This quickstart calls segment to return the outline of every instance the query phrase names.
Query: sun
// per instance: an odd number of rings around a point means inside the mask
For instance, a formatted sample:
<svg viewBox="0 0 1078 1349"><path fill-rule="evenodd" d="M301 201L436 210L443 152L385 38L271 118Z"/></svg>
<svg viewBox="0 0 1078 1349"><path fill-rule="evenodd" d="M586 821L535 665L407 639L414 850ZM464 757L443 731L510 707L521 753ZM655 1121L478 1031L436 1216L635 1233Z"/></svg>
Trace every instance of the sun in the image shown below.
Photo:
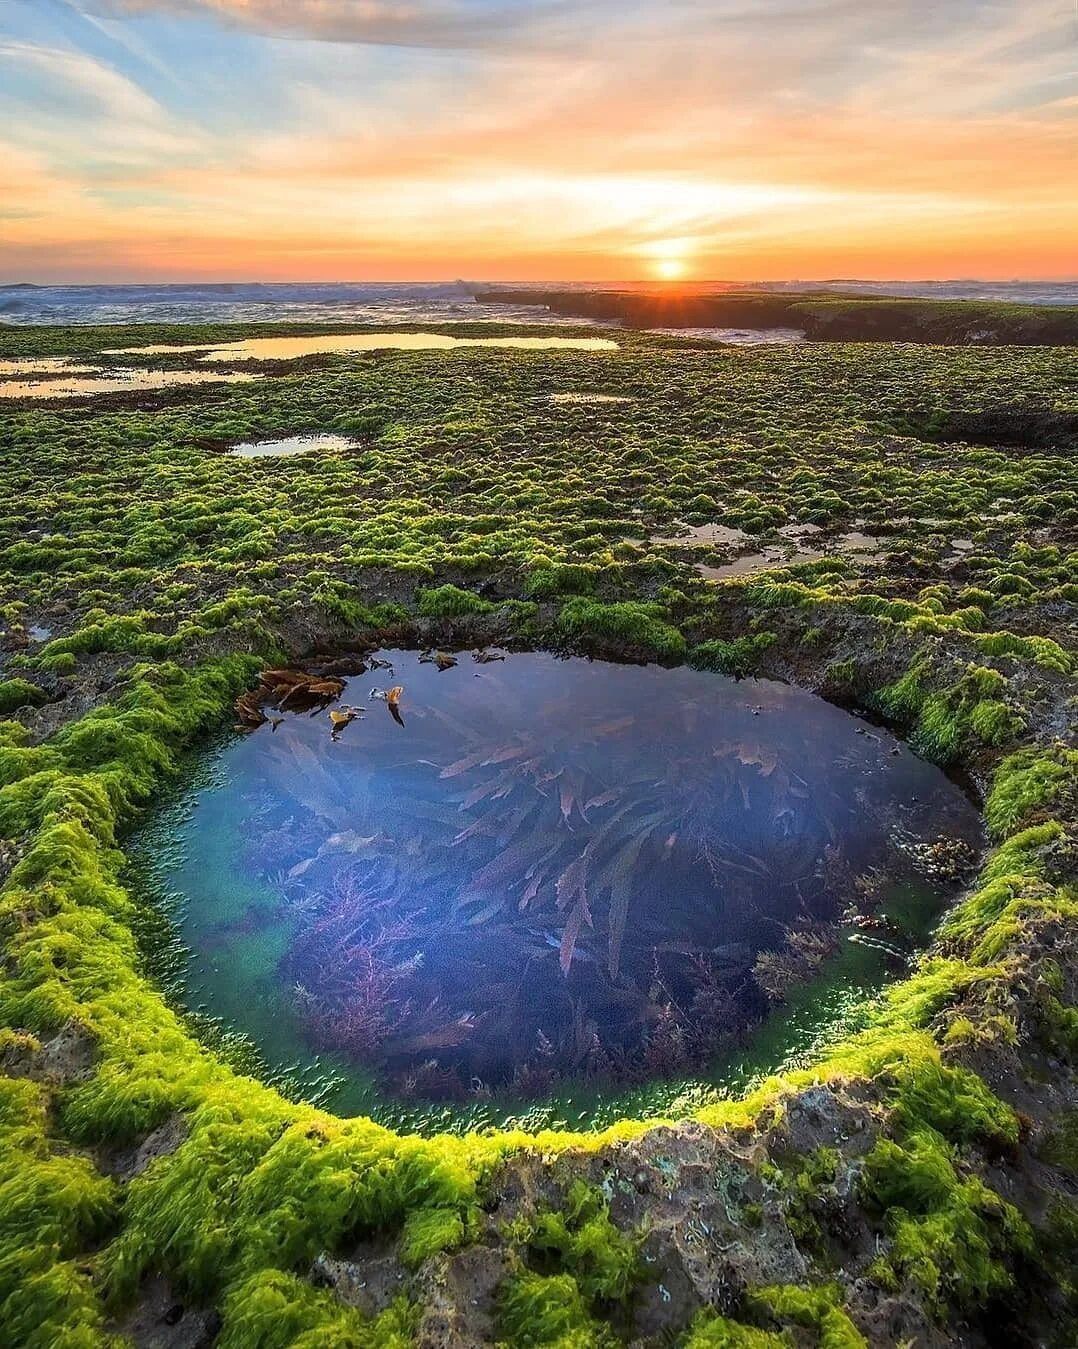
<svg viewBox="0 0 1078 1349"><path fill-rule="evenodd" d="M680 279L686 274L686 263L683 258L671 256L657 258L653 265L655 273L659 279L672 281Z"/></svg>

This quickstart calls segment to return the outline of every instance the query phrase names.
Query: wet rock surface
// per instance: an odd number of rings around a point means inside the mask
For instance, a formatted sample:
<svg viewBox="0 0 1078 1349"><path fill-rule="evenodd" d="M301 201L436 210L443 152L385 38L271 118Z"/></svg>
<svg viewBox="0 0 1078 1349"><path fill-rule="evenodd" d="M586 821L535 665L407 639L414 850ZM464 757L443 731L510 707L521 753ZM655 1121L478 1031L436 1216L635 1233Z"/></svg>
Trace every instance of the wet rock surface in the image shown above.
<svg viewBox="0 0 1078 1349"><path fill-rule="evenodd" d="M157 1277L150 1280L140 1291L137 1301L128 1313L114 1324L114 1332L135 1349L210 1349L218 1339L221 1323L219 1315L214 1310L190 1305L177 1292L165 1277Z"/></svg>

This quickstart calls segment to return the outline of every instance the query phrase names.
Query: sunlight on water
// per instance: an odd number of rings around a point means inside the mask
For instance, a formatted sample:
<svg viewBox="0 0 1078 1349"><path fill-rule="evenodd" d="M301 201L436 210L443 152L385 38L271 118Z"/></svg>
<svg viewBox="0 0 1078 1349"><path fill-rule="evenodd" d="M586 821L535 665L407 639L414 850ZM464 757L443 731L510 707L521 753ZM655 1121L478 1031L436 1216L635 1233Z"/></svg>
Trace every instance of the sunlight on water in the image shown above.
<svg viewBox="0 0 1078 1349"><path fill-rule="evenodd" d="M298 455L319 451L341 451L354 447L354 442L342 436L331 434L307 434L272 440L240 443L228 450L231 455L242 458L255 458Z"/></svg>
<svg viewBox="0 0 1078 1349"><path fill-rule="evenodd" d="M160 390L180 386L239 383L254 380L255 376L242 373L212 373L205 371L177 371L130 369L117 369L106 373L102 372L95 375L36 380L30 379L0 381L0 398L58 399L79 396Z"/></svg>
<svg viewBox="0 0 1078 1349"><path fill-rule="evenodd" d="M69 374L98 373L98 367L74 364L70 357L19 357L0 360L0 376L20 376L26 378L31 378L56 374Z"/></svg>
<svg viewBox="0 0 1078 1349"><path fill-rule="evenodd" d="M886 733L794 687L690 671L558 660L551 656L390 652L379 665L348 679L341 698L266 708L270 720L214 753L211 784L181 805L177 852L158 870L178 895L181 935L190 949L189 1002L250 1035L272 1065L319 1065L344 1077L334 1105L414 1128L522 1120L529 1125L597 1123L621 1110L649 1113L686 1109L759 1065L746 1034L780 1000L787 1006L762 1034L768 1063L806 1050L850 1017L887 975L897 973L980 846L978 815L957 786ZM398 707L385 694L402 687Z"/></svg>
<svg viewBox="0 0 1078 1349"><path fill-rule="evenodd" d="M107 355L160 355L202 352L201 360L214 363L242 360L289 360L312 355L358 353L388 349L414 351L466 348L499 348L542 351L569 350L605 352L618 350L618 343L604 338L528 337L460 338L431 333L388 333L268 338L254 338L209 346L202 344L180 346L156 345L116 349Z"/></svg>

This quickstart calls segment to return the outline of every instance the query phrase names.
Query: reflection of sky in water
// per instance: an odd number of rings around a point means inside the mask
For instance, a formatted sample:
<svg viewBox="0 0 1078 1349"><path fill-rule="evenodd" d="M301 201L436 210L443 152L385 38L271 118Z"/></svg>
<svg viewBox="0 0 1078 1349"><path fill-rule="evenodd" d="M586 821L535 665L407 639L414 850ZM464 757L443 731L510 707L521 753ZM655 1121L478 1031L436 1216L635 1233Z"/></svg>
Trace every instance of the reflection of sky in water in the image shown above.
<svg viewBox="0 0 1078 1349"><path fill-rule="evenodd" d="M317 354L344 354L383 350L450 350L476 347L547 351L567 349L596 352L618 350L618 343L606 338L528 337L460 338L435 333L399 333L385 332L370 334L334 334L317 336L251 338L224 344L160 345L122 348L106 353L112 355L163 355L196 352L205 352L199 359L212 363L240 360L288 360Z"/></svg>
<svg viewBox="0 0 1078 1349"><path fill-rule="evenodd" d="M23 379L0 381L0 398L28 398L45 400L81 396L160 390L180 386L249 382L257 377L240 372L176 371L123 368L91 375L41 379ZM86 369L90 367L72 367L76 369Z"/></svg>
<svg viewBox="0 0 1078 1349"><path fill-rule="evenodd" d="M320 451L342 451L351 448L354 443L345 437L332 434L307 434L265 441L240 443L232 447L229 453L238 458L255 458L296 455Z"/></svg>
<svg viewBox="0 0 1078 1349"><path fill-rule="evenodd" d="M466 653L444 674L412 653L396 653L394 668L351 679L341 702L368 709L333 742L327 712L292 716L229 743L182 831L184 859L166 879L186 897L181 934L192 950L190 1002L251 1033L273 1063L313 1058L296 1011L294 984L317 996L339 981L355 950L375 930L415 1006L438 1005L443 1013L390 1028L390 1065L398 1088L411 1064L439 1055L485 1081L503 1080L542 1028L568 1066L581 1025L593 1024L608 1044L636 1048L653 1006L656 976L677 998L689 996L686 969L695 951L745 971L757 946L775 945L799 913L831 918L854 894L853 881L879 867L911 884L915 902L932 908L931 889L907 870L893 840L978 839L977 814L955 786L890 736L799 690L766 681L736 682L700 672L558 660L543 654L511 655L505 663L475 665ZM573 860L587 857L587 909L564 977L565 929L581 899ZM352 1060L347 1105L377 1108L370 1076ZM402 683L403 728L368 693ZM444 1026L465 1011L477 1020L446 1047ZM880 973L862 951L852 959L869 983ZM628 899L619 942L614 914L617 895ZM327 926L335 940L318 945Z"/></svg>

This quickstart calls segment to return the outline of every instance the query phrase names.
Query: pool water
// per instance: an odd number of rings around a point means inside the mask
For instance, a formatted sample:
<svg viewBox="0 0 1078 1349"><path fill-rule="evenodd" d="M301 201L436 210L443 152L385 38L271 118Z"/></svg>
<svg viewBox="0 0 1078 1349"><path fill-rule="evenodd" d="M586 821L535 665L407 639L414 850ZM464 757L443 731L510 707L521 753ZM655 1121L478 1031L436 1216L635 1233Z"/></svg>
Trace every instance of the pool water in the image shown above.
<svg viewBox="0 0 1078 1349"><path fill-rule="evenodd" d="M244 360L288 360L322 354L350 354L392 349L405 351L454 350L461 348L495 348L543 351L572 350L595 352L618 351L618 343L608 338L530 337L526 336L482 337L460 338L436 333L387 331L378 333L252 338L218 344L152 345L114 349L104 353L108 355L166 355L198 352L202 361L216 363Z"/></svg>
<svg viewBox="0 0 1078 1349"><path fill-rule="evenodd" d="M257 378L249 373L182 370L158 370L127 368L116 368L108 370L99 369L96 374L76 374L69 377L53 377L53 371L29 371L30 376L42 375L46 377L0 380L0 399L35 399L44 400L88 396L96 394L114 394L163 390L171 388L209 384L232 384L249 382ZM72 370L79 371L91 368L74 366Z"/></svg>
<svg viewBox="0 0 1078 1349"><path fill-rule="evenodd" d="M887 733L797 688L694 671L559 659L547 654L455 653L456 664L416 652L382 652L376 666L350 678L334 710L355 709L354 720L335 726L327 706L300 713L268 709L270 721L209 751L209 780L179 803L158 873L177 897L179 931L189 950L188 1004L251 1036L271 1066L322 1067L339 1078L333 1105L410 1127L523 1120L530 1125L598 1122L617 1109L678 1109L744 1074L753 1054L749 1030L771 1016L772 1060L809 1045L902 964L958 885L940 857L974 859L981 842L978 812L957 786ZM391 687L403 688L397 708L383 698Z"/></svg>
<svg viewBox="0 0 1078 1349"><path fill-rule="evenodd" d="M309 433L262 441L238 443L228 451L232 456L243 458L283 457L322 451L345 451L354 447L356 443L341 435Z"/></svg>

